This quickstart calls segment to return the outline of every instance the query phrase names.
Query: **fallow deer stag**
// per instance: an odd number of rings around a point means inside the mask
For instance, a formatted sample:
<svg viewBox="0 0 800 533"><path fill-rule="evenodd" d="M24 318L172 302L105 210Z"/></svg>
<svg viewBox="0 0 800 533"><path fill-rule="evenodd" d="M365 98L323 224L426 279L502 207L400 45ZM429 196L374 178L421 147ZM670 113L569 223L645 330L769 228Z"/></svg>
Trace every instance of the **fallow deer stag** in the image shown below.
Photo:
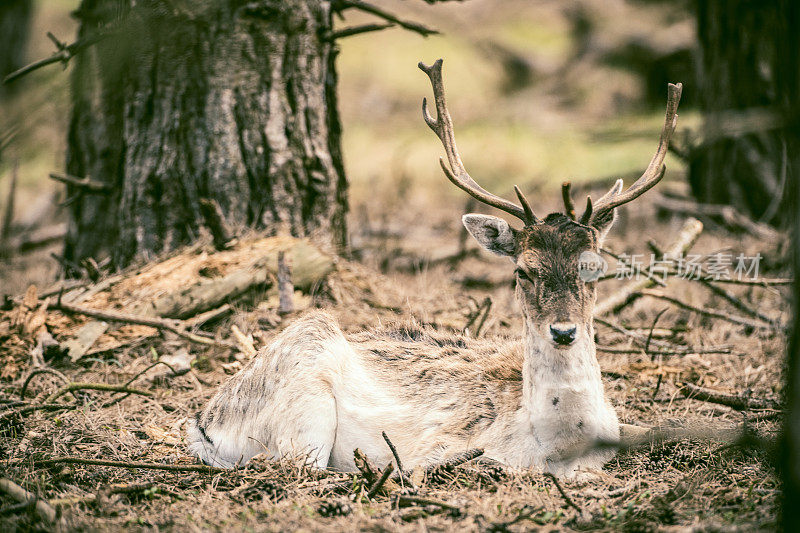
<svg viewBox="0 0 800 533"><path fill-rule="evenodd" d="M483 448L487 457L513 467L538 469L568 477L583 469L598 469L613 456L614 451L593 449L576 457L573 450L586 442L618 439L620 426L615 412L606 399L594 345L593 323L596 283L579 274L579 257L584 251L597 253L614 220L616 208L637 198L662 179L668 143L676 125L681 84L669 85L666 117L657 151L643 175L625 191L620 180L575 221L559 212L538 219L519 187L515 189L520 206L487 192L467 174L456 146L452 121L445 102L440 59L430 66L419 64L432 83L437 115L434 120L423 99L423 119L442 141L449 165L440 159L445 174L452 183L482 202L521 219L523 227L517 230L498 217L476 214L464 215L463 224L484 249L510 259L515 264L516 296L524 317L523 339L504 344L416 327L344 335L330 315L315 311L296 321L223 386L189 428L190 451L210 466L233 467L264 451L272 456L302 455L316 467L354 471L353 450L359 448L380 465L392 460L381 434L385 430L408 467L435 463L443 457L470 448Z"/></svg>

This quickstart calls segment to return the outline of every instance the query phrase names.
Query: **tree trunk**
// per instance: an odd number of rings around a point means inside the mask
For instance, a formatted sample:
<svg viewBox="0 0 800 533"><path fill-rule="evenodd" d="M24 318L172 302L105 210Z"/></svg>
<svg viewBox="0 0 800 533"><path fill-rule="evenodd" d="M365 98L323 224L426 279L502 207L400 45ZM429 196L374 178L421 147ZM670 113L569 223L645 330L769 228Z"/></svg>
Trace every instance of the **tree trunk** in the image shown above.
<svg viewBox="0 0 800 533"><path fill-rule="evenodd" d="M797 28L790 28L791 21L785 15L793 0L766 2L755 0L697 0L697 28L701 55L698 82L699 103L705 117L704 139L689 154L689 181L695 196L700 202L732 205L755 219L777 225L791 224L787 217L789 198L786 185L789 152L781 131L781 117L777 112L782 106L778 86L781 71L792 67L787 63L796 57L796 50L800 45L800 33ZM785 40L776 38L776 32L788 36Z"/></svg>
<svg viewBox="0 0 800 533"><path fill-rule="evenodd" d="M113 24L114 32L76 57L73 75L73 110L68 138L67 173L108 185L111 191L97 193L70 186L70 225L65 248L66 258L72 261L109 254L117 267L157 255L194 240L204 223L201 199L217 201L228 225L238 228L264 228L271 232L286 231L296 236L313 235L341 250L346 246L346 180L343 172L336 95L335 48L326 38L332 24L329 3L323 0L198 0L175 2L150 0L130 6L132 0L84 0L78 12L81 38Z"/></svg>
<svg viewBox="0 0 800 533"><path fill-rule="evenodd" d="M31 0L4 0L0 5L0 80L7 75L23 66L30 28L31 17L33 9Z"/></svg>
<svg viewBox="0 0 800 533"><path fill-rule="evenodd" d="M793 222L793 266L794 270L792 331L786 356L786 408L780 449L780 470L783 483L783 492L781 500L781 524L784 531L800 531L800 434L800 49L796 46L797 33L800 29L800 4L790 0L784 15L788 22L782 31L777 33L776 38L786 48L789 55L784 58L785 68L779 72L777 88L786 127L787 151L789 160L788 179L788 218ZM788 49L793 41L796 47Z"/></svg>

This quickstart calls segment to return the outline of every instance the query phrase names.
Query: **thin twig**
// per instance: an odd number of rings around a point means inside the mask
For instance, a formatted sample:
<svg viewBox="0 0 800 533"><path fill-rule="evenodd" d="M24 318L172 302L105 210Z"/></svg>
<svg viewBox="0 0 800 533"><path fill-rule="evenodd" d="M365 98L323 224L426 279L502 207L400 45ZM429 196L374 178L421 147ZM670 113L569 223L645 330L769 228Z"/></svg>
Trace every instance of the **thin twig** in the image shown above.
<svg viewBox="0 0 800 533"><path fill-rule="evenodd" d="M360 0L338 0L334 8L337 12L350 8L355 8L367 12L403 27L405 29L418 33L424 37L434 34L438 34L439 32L416 22L405 21L397 17L397 16L374 5Z"/></svg>
<svg viewBox="0 0 800 533"><path fill-rule="evenodd" d="M333 41L347 37L375 31L379 31L385 29L395 26L395 24L391 22L381 24L375 23L364 24L346 28L329 33L326 37L326 40Z"/></svg>
<svg viewBox="0 0 800 533"><path fill-rule="evenodd" d="M751 286L759 286L767 288L773 285L790 285L794 283L794 278L773 278L743 279L733 278L727 279L721 278L723 279L710 279L709 282L716 283L733 284ZM678 274L676 271L674 272L670 272L670 275Z"/></svg>
<svg viewBox="0 0 800 533"><path fill-rule="evenodd" d="M736 316L725 312L696 307L690 304L668 295L660 291L649 289L643 289L639 292L644 296L648 296L670 302L679 307L701 315L724 320L739 325L750 327L756 329L785 329L785 326L768 322L756 321L743 317Z"/></svg>
<svg viewBox="0 0 800 533"><path fill-rule="evenodd" d="M152 482L144 482L146 483L123 484L113 485L101 488L100 492L107 494L131 494L151 489L156 485ZM50 500L50 504L57 507L64 506L69 506L79 504L88 504L96 502L98 498L98 493L82 496L78 496L59 498Z"/></svg>
<svg viewBox="0 0 800 533"><path fill-rule="evenodd" d="M167 366L172 371L173 375L177 375L177 372L173 366L163 361L157 361L138 373L121 386L126 387L130 385L140 377L151 369L157 366L162 365ZM102 405L102 408L107 408L129 397L132 393L127 391L123 396L114 398Z"/></svg>
<svg viewBox="0 0 800 533"><path fill-rule="evenodd" d="M544 475L549 478L550 478L563 498L567 504L569 506L576 510L580 514L578 515L583 515L583 510L575 504L571 497L567 494L561 485L556 476L551 473L545 472Z"/></svg>
<svg viewBox="0 0 800 533"><path fill-rule="evenodd" d="M613 321L595 316L593 320L614 330L643 345L646 343L646 337L638 334ZM669 350L686 353L701 353L702 348L698 349L689 346L685 346L662 340L651 339L651 344ZM709 352L712 353L720 353L718 352Z"/></svg>
<svg viewBox="0 0 800 533"><path fill-rule="evenodd" d="M173 465L157 463L146 463L136 462L114 461L73 457L65 456L67 457L57 457L33 462L38 466L49 466L57 464L73 464L116 467L132 469L142 469L159 470L179 472L190 472L215 473L230 472L227 469L205 465Z"/></svg>
<svg viewBox="0 0 800 533"><path fill-rule="evenodd" d="M727 394L686 382L680 390L685 397L707 402L728 406L738 411L743 411L749 409L763 409L780 410L782 407L780 403L774 400L765 399L751 398L747 395L739 395Z"/></svg>
<svg viewBox="0 0 800 533"><path fill-rule="evenodd" d="M647 279L637 281L626 285L621 289L596 305L594 313L596 317L611 312L617 312L632 302L639 296L638 291L643 288L647 288L657 283L656 278L648 272L643 272L648 276ZM675 260L681 255L686 253L694 244L702 232L703 224L695 219L689 218L684 223L677 237L668 248L661 258L665 260Z"/></svg>
<svg viewBox="0 0 800 533"><path fill-rule="evenodd" d="M424 469L429 474L439 469L450 469L467 462L471 461L484 454L484 450L479 448L475 448L455 455L441 462L429 466Z"/></svg>
<svg viewBox="0 0 800 533"><path fill-rule="evenodd" d="M385 431L383 431L382 436L389 448L396 462L398 472L403 472L403 468L402 463L397 450Z"/></svg>
<svg viewBox="0 0 800 533"><path fill-rule="evenodd" d="M62 46L58 51L48 58L42 59L21 68L7 75L3 80L3 84L8 84L34 71L51 64L59 62L66 63L80 51L98 42L107 36L109 32L100 32L79 40L71 44Z"/></svg>
<svg viewBox="0 0 800 533"><path fill-rule="evenodd" d="M649 353L649 348L651 341L653 337L653 332L657 323L660 318L669 308L664 308L658 313L654 319L648 334L646 342L644 348L645 354ZM655 358L655 354L652 358L653 359Z"/></svg>
<svg viewBox="0 0 800 533"><path fill-rule="evenodd" d="M727 301L737 309L751 316L769 323L775 323L775 320L763 314L747 305L734 295L725 289L717 286L705 279L701 279L700 282L715 294L721 297Z"/></svg>
<svg viewBox="0 0 800 533"><path fill-rule="evenodd" d="M451 511L460 512L461 509L458 507L443 501L430 498L407 495L398 495L398 503L425 505L431 505L440 507Z"/></svg>
<svg viewBox="0 0 800 533"><path fill-rule="evenodd" d="M387 465L383 470L380 477L378 479L370 489L367 495L367 499L371 499L375 497L394 470L394 464L390 461Z"/></svg>
<svg viewBox="0 0 800 533"><path fill-rule="evenodd" d="M278 315L283 315L293 313L295 309L293 298L294 294L294 284L292 278L292 261L291 256L286 254L284 251L279 251L277 258L277 281L279 297Z"/></svg>
<svg viewBox="0 0 800 533"><path fill-rule="evenodd" d="M50 173L49 176L53 180L86 190L91 193L109 193L113 188L108 184L94 181L87 177L81 178L62 173Z"/></svg>
<svg viewBox="0 0 800 533"><path fill-rule="evenodd" d="M481 331L487 319L492 307L493 302L490 297L486 297L484 301L484 311L482 316L476 327L475 332L475 336L476 338L480 337Z"/></svg>
<svg viewBox="0 0 800 533"><path fill-rule="evenodd" d="M51 404L59 397L70 392L81 390L92 390L118 392L141 395L145 396L152 397L153 393L143 390L130 388L123 385L115 385L100 383L85 383L78 382L68 384L57 391L44 400L44 404Z"/></svg>
<svg viewBox="0 0 800 533"><path fill-rule="evenodd" d="M21 409L17 409L5 412L0 415L0 421L6 420L15 416L23 416L36 411L48 411L67 410L77 408L78 404L48 404L30 405L26 404L27 406Z"/></svg>
<svg viewBox="0 0 800 533"><path fill-rule="evenodd" d="M54 369L50 368L39 368L31 372L26 379L20 391L20 399L24 400L27 389L31 381L36 375L45 374L49 374L54 375L63 381L69 384L69 379L62 373Z"/></svg>

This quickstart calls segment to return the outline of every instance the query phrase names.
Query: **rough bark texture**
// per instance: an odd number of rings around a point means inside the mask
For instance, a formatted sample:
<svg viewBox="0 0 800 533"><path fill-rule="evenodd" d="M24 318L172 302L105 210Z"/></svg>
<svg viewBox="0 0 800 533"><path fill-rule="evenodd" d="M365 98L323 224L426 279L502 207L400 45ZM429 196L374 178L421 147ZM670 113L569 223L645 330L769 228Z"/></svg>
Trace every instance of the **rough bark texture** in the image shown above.
<svg viewBox="0 0 800 533"><path fill-rule="evenodd" d="M784 531L800 531L800 445L800 97L800 49L796 45L797 33L800 29L800 4L792 1L783 14L789 22L787 33L778 33L777 37L789 51L789 56L785 58L786 69L781 70L778 80L778 91L782 96L782 110L786 125L789 162L788 199L789 217L793 222L793 256L794 276L792 332L787 352L786 379L786 410L780 453L781 476L783 483L783 495L781 505L781 520ZM792 41L796 46L791 48Z"/></svg>
<svg viewBox="0 0 800 533"><path fill-rule="evenodd" d="M116 21L117 31L76 58L73 76L73 113L70 126L67 173L111 184L111 194L90 194L71 188L70 228L64 253L70 261L109 253L117 267L158 254L194 239L204 222L200 205L202 198L218 202L229 227L252 227L286 231L296 236L316 235L340 249L345 246L346 183L342 165L336 97L335 48L324 38L332 25L328 2L321 0L210 0L187 2L144 1L131 8L129 0L84 0L79 11L82 37Z"/></svg>
<svg viewBox="0 0 800 533"><path fill-rule="evenodd" d="M32 10L32 0L3 0L0 4L0 79L23 66L25 53L29 35Z"/></svg>
<svg viewBox="0 0 800 533"><path fill-rule="evenodd" d="M797 56L796 51L800 44L800 31L786 15L794 0L763 2L755 0L697 0L697 25L701 56L698 78L699 103L706 116L704 138L689 154L689 180L696 198L703 203L729 204L756 219L778 225L792 223L787 216L789 199L786 186L788 158L788 151L777 112L783 105L779 78ZM752 121L747 133L738 132L745 123L745 117L736 113L758 110L764 112Z"/></svg>

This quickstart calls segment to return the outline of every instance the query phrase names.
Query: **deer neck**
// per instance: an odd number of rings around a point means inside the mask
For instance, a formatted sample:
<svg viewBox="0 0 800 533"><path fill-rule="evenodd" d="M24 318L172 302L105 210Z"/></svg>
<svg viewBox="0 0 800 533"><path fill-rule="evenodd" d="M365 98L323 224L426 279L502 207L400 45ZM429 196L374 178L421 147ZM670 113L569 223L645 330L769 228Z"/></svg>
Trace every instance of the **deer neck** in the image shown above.
<svg viewBox="0 0 800 533"><path fill-rule="evenodd" d="M523 367L523 406L534 428L551 427L556 434L563 434L564 424L573 425L579 430L590 423L594 415L606 408L600 369L596 357L593 326L589 324L573 345L566 348L557 348L549 341L536 334L534 328L525 326L525 349Z"/></svg>

